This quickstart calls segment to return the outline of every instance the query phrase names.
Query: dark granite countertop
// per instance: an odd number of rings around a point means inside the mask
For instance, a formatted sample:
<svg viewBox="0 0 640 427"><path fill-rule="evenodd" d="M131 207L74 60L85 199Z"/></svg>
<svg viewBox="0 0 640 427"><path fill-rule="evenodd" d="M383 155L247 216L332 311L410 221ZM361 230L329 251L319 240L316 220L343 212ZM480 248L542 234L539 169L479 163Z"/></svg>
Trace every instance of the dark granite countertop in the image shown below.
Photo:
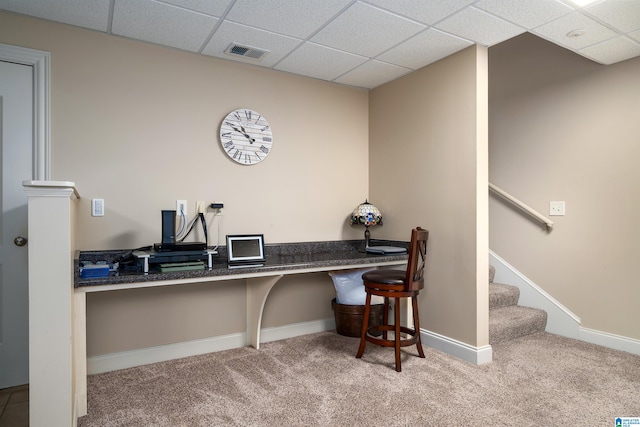
<svg viewBox="0 0 640 427"><path fill-rule="evenodd" d="M265 274L317 268L337 267L351 265L363 265L397 261L406 261L408 257L406 253L398 255L382 255L365 253L363 240L337 241L272 244L265 245L265 252L266 262L260 267L228 268L226 258L226 247L222 246L218 250L218 254L213 255L213 267L209 269L169 272L162 272L150 271L147 275L138 269L126 268L120 268L117 273L113 271L108 277L98 278L81 278L79 272L80 263L88 261L95 263L101 261L110 264L131 250L90 251L77 251L75 263L74 288L92 286L126 284L154 281L207 278L227 275L230 280L234 276L254 273ZM408 248L409 242L381 240L371 240L371 246L386 245Z"/></svg>

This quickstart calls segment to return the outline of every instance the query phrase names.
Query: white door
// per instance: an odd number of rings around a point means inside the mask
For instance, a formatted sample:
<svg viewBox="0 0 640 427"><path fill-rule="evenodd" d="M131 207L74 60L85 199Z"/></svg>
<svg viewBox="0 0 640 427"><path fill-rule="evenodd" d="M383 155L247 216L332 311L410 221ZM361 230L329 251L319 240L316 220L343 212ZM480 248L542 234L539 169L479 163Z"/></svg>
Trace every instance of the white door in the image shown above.
<svg viewBox="0 0 640 427"><path fill-rule="evenodd" d="M0 141L2 165L2 196L1 200L2 210L0 229L0 388L28 383L29 356L28 351L28 272L27 268L28 250L26 245L27 233L27 199L22 186L22 181L32 179L33 111L33 66L0 61Z"/></svg>

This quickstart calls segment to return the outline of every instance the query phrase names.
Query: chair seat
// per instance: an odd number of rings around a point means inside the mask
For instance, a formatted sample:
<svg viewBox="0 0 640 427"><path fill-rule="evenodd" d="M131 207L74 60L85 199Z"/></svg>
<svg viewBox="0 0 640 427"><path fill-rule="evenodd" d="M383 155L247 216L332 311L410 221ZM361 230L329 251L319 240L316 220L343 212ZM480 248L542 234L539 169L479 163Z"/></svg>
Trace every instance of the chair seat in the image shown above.
<svg viewBox="0 0 640 427"><path fill-rule="evenodd" d="M389 270L375 270L367 272L361 278L366 282L370 282L376 284L399 285L404 285L405 281L406 271L387 269Z"/></svg>

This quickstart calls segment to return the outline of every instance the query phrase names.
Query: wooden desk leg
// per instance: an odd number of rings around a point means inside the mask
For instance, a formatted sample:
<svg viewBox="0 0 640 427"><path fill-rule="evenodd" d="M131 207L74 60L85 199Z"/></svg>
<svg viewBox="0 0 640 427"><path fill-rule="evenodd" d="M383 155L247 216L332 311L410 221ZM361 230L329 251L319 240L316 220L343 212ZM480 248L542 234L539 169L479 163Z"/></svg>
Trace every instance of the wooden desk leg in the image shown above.
<svg viewBox="0 0 640 427"><path fill-rule="evenodd" d="M246 316L247 338L250 345L259 350L261 322L264 307L268 294L277 281L283 277L283 275L249 278L245 279L247 298Z"/></svg>
<svg viewBox="0 0 640 427"><path fill-rule="evenodd" d="M72 371L74 387L75 416L80 417L87 414L87 367L86 344L86 292L75 292L73 304L73 324L72 328L73 340L73 352Z"/></svg>

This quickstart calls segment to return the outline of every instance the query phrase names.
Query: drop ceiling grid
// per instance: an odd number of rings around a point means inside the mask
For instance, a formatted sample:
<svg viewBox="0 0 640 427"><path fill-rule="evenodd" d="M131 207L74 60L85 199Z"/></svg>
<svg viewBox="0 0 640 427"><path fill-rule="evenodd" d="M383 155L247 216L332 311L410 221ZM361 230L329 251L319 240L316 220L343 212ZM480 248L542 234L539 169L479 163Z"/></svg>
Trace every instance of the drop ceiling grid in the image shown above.
<svg viewBox="0 0 640 427"><path fill-rule="evenodd" d="M277 64L274 68L279 70L321 79L331 81L368 60L368 58L323 46L310 42L306 42L292 53Z"/></svg>
<svg viewBox="0 0 640 427"><path fill-rule="evenodd" d="M0 9L8 10L31 16L55 21L103 32L107 31L108 26L110 5L112 0L95 0L90 2L83 0L61 0L54 2L47 0L0 0Z"/></svg>
<svg viewBox="0 0 640 427"><path fill-rule="evenodd" d="M370 60L352 70L333 80L334 82L353 86L358 86L375 87L389 81L394 80L413 71L412 69L374 60Z"/></svg>
<svg viewBox="0 0 640 427"><path fill-rule="evenodd" d="M390 48L426 28L425 26L363 3L357 2L335 18L311 38L312 42L345 51L369 57L373 57Z"/></svg>
<svg viewBox="0 0 640 427"><path fill-rule="evenodd" d="M112 30L113 34L182 49L194 52L198 51L219 19L208 15L189 11L185 9L171 5L145 0L120 0L115 2L113 14Z"/></svg>
<svg viewBox="0 0 640 427"><path fill-rule="evenodd" d="M185 50L361 87L370 88L399 76L407 69L418 69L476 43L491 46L527 31L600 63L609 64L640 56L640 0L601 0L583 9L565 0L322 0L54 0L0 0L1 9ZM261 61L227 55L223 52L232 42L270 51ZM578 29L587 31L582 37L570 38L566 34Z"/></svg>
<svg viewBox="0 0 640 427"><path fill-rule="evenodd" d="M275 0L264 1L246 0L237 0L225 18L232 21L297 38L306 39L347 6L353 0L297 0L293 1Z"/></svg>

